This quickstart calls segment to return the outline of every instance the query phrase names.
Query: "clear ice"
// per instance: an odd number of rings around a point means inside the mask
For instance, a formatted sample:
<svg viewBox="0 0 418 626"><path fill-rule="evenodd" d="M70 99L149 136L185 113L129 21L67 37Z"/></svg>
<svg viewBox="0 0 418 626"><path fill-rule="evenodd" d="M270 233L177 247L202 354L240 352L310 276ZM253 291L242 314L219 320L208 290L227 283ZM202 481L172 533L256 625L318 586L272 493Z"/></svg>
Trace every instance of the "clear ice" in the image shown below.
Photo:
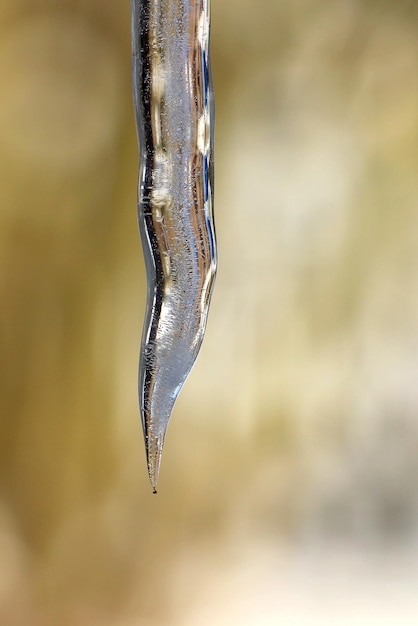
<svg viewBox="0 0 418 626"><path fill-rule="evenodd" d="M154 491L157 485L166 430L175 401L195 361L203 339L216 270L217 260L213 213L213 94L209 56L210 0L132 0L133 88L140 158L138 193L138 216L148 281L147 303L141 349L139 371L139 399L145 442L149 477Z"/></svg>

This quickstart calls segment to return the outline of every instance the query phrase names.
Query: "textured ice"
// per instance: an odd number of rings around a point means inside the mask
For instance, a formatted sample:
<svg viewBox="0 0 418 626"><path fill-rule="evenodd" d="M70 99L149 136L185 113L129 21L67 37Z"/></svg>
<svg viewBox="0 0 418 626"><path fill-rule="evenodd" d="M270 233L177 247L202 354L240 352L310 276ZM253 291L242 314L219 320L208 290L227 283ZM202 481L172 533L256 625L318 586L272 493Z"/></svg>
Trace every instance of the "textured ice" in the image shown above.
<svg viewBox="0 0 418 626"><path fill-rule="evenodd" d="M213 193L213 95L209 59L209 0L132 0L133 79L135 108L140 156L138 195L138 215L147 273L148 292L139 370L139 399L144 432L149 476L154 490L157 484L166 429L176 399L195 361L203 339L216 270L216 248L212 209Z"/></svg>

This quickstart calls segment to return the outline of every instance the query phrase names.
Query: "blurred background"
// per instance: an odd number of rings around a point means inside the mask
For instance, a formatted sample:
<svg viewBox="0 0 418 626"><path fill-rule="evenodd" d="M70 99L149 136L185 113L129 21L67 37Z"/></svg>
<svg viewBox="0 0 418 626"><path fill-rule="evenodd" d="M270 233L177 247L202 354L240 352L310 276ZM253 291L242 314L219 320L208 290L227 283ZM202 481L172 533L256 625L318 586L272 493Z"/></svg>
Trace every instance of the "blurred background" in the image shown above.
<svg viewBox="0 0 418 626"><path fill-rule="evenodd" d="M105 0L3 0L0 5L0 365L0 623L5 626L357 626L418 624L418 198L418 4L410 0L262 0L212 0L212 54L217 103L216 152L216 213L220 266L205 342L197 363L177 403L167 437L158 496L151 495L137 403L137 365L146 290L136 214L137 147L131 93L130 3Z"/></svg>

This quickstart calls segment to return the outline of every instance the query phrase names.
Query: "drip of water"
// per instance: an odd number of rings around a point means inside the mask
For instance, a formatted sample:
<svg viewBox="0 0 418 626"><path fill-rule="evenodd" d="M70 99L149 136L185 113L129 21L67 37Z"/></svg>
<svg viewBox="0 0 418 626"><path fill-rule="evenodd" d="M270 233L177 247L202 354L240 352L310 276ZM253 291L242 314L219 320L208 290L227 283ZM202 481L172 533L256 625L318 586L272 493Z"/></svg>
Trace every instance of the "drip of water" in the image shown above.
<svg viewBox="0 0 418 626"><path fill-rule="evenodd" d="M209 0L132 0L133 88L140 157L138 193L138 216L147 274L148 292L139 368L139 397L150 481L155 493L158 480L162 452L167 426L176 399L194 363L202 343L216 271L217 261L212 205L213 201L213 95L209 57L209 35L210 17Z"/></svg>

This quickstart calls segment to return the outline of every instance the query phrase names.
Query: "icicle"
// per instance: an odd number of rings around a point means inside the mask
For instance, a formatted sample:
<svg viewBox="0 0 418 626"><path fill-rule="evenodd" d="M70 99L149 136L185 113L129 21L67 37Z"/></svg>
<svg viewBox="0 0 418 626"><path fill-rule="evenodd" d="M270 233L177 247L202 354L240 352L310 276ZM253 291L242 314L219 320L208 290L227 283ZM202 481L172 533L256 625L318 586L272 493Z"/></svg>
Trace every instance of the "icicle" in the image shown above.
<svg viewBox="0 0 418 626"><path fill-rule="evenodd" d="M216 247L212 208L213 180L213 97L209 59L209 0L132 0L133 86L140 155L138 195L138 216L148 280L148 293L139 367L139 397L150 480L155 493L158 480L161 457L167 425L176 399L199 351L205 331L206 321L216 270Z"/></svg>

